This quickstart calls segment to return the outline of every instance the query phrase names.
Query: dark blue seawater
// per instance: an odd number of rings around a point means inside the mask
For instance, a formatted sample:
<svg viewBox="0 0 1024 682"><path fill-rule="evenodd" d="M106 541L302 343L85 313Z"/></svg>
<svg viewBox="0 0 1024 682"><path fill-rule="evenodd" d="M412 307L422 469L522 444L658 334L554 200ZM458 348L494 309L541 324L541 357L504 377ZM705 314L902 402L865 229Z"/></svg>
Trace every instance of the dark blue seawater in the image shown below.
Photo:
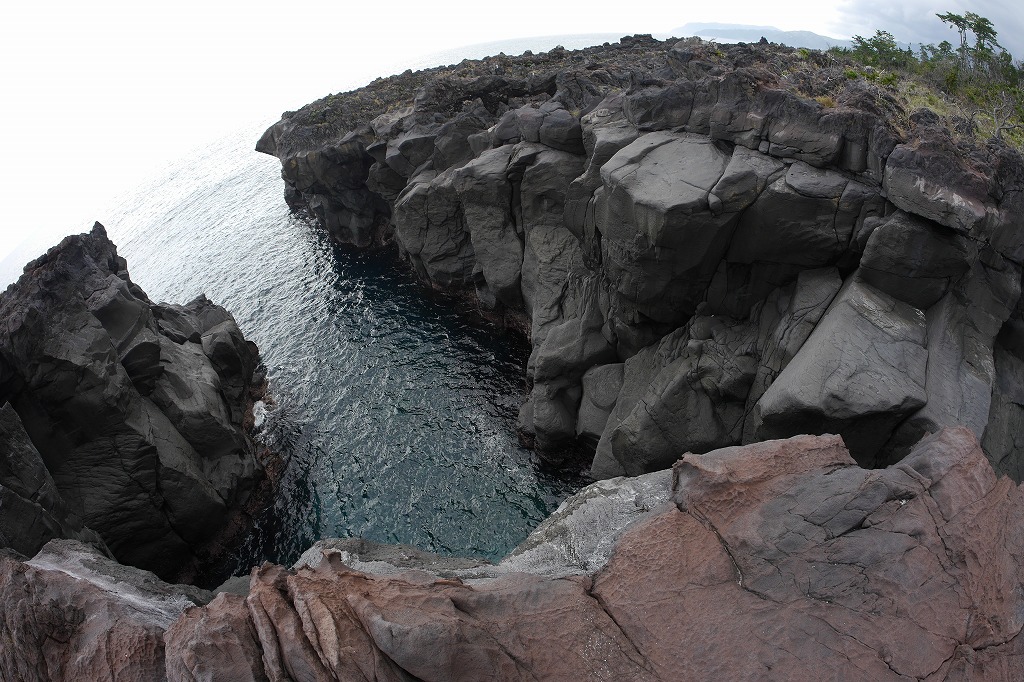
<svg viewBox="0 0 1024 682"><path fill-rule="evenodd" d="M238 573L265 559L288 564L319 538L362 536L381 542L404 543L444 554L499 558L518 543L568 495L585 483L582 473L548 471L516 441L515 416L525 394L524 368L529 349L523 340L475 321L451 301L431 295L386 253L358 253L334 247L313 223L290 214L284 203L278 160L251 151L259 129L244 131L168 168L165 176L122 198L118 207L100 218L128 261L131 277L155 300L183 303L202 293L231 310L246 336L260 346L274 399L263 428L263 438L289 459L279 494L239 557Z"/></svg>

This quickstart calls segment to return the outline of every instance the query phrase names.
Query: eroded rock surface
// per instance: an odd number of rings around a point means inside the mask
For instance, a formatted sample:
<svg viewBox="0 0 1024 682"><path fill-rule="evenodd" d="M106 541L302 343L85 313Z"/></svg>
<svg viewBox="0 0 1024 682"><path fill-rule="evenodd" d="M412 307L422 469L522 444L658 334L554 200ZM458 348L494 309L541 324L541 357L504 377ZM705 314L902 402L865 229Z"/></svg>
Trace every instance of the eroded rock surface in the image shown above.
<svg viewBox="0 0 1024 682"><path fill-rule="evenodd" d="M255 374L259 360L255 345L245 340L229 313L202 297L184 306L155 304L129 278L125 263L98 223L91 233L69 237L27 267L21 279L0 296L0 403L11 403L0 412L0 491L4 501L0 532L7 546L31 556L51 537L93 539L107 547L120 562L153 570L166 578L191 578L198 565L216 553L223 534L264 475L253 443L242 426L263 380Z"/></svg>
<svg viewBox="0 0 1024 682"><path fill-rule="evenodd" d="M1024 257L1024 163L1017 152L995 141L984 147L952 136L929 112L906 112L885 90L851 81L817 56L770 45L715 46L693 41L664 43L641 36L581 51L495 58L382 79L356 92L331 96L288 114L265 133L257 148L280 158L289 201L309 208L337 239L359 245L392 240L425 283L476 299L484 313L529 333L534 347L527 371L535 386L519 417L523 434L545 455L556 459L575 438L597 447L592 472L602 478L668 467L677 454L803 433L841 432L860 462L872 466L900 460L924 434L958 424L972 429L999 470L1020 476L1024 454L1012 438L1023 422L1011 396L1021 391L1015 351L1001 343L1020 323L1021 262Z"/></svg>
<svg viewBox="0 0 1024 682"><path fill-rule="evenodd" d="M860 468L838 436L802 436L685 455L670 471L598 482L571 499L504 562L494 565L352 540L318 542L292 570L269 564L253 570L247 594L209 593L159 582L154 576L118 565L73 541L53 541L31 561L0 557L0 677L13 679L328 680L626 679L631 680L728 679L975 680L1019 679L1023 674L1024 490L1007 477L997 477L969 428L959 427L925 438L900 462L885 469Z"/></svg>
<svg viewBox="0 0 1024 682"><path fill-rule="evenodd" d="M213 595L187 585L169 585L150 572L118 564L89 546L70 540L51 540L33 559L23 561L0 554L0 604L4 604L0 618L0 678L7 680L119 680L149 682L165 678L164 631L190 607L207 603Z"/></svg>

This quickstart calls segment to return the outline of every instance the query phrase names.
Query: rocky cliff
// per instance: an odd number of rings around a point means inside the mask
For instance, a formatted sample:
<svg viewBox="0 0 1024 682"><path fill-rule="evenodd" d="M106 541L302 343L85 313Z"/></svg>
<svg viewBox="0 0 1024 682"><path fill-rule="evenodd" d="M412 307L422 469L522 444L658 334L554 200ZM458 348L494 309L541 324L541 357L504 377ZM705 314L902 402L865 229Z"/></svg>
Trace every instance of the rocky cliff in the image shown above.
<svg viewBox="0 0 1024 682"><path fill-rule="evenodd" d="M840 433L858 462L871 467L899 461L923 435L962 424L975 434L996 469L1020 479L1024 463L1014 435L1021 423L1022 317L1019 305L1024 236L1024 165L1018 153L995 140L984 145L956 136L929 110L906 111L894 93L860 79L851 81L827 55L769 45L718 46L697 41L669 43L638 37L581 51L493 58L379 80L359 91L326 98L286 115L265 133L256 149L280 157L289 202L309 210L337 241L363 246L393 241L420 278L432 287L474 298L485 313L526 330L534 345L528 369L534 390L520 417L522 431L550 458L577 438L595 447L594 476L633 475L670 466L680 454L806 433Z"/></svg>
<svg viewBox="0 0 1024 682"><path fill-rule="evenodd" d="M250 401L258 397L257 355L226 312L202 298L184 307L152 303L135 284L100 227L52 249L0 298L0 430L0 538L0 619L0 679L39 680L666 680L693 679L1010 680L1024 677L1024 490L1001 472L1019 477L1024 334L1020 297L1023 164L1013 150L956 139L927 110L905 115L883 90L831 79L832 65L776 46L713 46L635 38L582 52L502 57L388 79L291 113L267 132L259 147L281 157L290 201L311 211L338 240L364 246L393 241L426 283L473 298L493 317L531 333L534 391L521 425L551 457L572 438L594 443L597 482L572 497L498 565L352 540L320 540L292 568L266 564L212 592L159 579L182 575L207 554L261 475L245 428Z"/></svg>
<svg viewBox="0 0 1024 682"><path fill-rule="evenodd" d="M264 388L256 346L244 339L231 315L202 296L185 306L153 303L129 278L125 263L98 223L90 234L72 236L26 267L25 274L0 297L0 545L31 557L52 537L90 541L123 563L154 571L166 579L195 579L198 570L216 556L230 535L238 532L254 490L265 475L245 423Z"/></svg>

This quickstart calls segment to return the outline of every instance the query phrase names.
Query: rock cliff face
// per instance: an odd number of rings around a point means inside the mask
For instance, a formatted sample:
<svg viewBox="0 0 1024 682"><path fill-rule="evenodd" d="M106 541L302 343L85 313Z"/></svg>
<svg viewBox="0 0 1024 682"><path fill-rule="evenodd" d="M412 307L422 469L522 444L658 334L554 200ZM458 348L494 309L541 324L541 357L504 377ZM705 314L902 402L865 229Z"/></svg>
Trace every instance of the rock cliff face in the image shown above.
<svg viewBox="0 0 1024 682"><path fill-rule="evenodd" d="M899 463L881 471L860 468L837 436L803 436L685 456L669 471L597 483L570 499L521 546L499 565L429 556L409 548L373 546L361 541L324 541L314 546L292 570L268 564L252 571L248 594L210 593L162 583L136 569L124 569L71 541L53 541L31 561L0 558L0 674L4 679L273 680L632 680L727 679L1008 680L1024 676L1024 594L1024 492L1009 479L996 477L972 433L963 426L925 438Z"/></svg>
<svg viewBox="0 0 1024 682"><path fill-rule="evenodd" d="M246 341L229 313L202 297L185 306L155 304L129 279L125 263L98 223L91 234L72 236L29 265L21 279L0 296L0 503L0 543L30 557L53 537L92 541L122 562L154 571L165 578L192 578L198 566L215 554L264 472L243 425L264 382L255 372L259 361L256 345Z"/></svg>
<svg viewBox="0 0 1024 682"><path fill-rule="evenodd" d="M154 305L134 283L100 226L53 249L0 298L0 543L0 630L0 679L231 680L732 679L995 680L1024 679L1024 489L998 471L1020 477L1024 464L1017 444L1024 382L1024 305L1020 300L1024 166L1017 154L994 143L983 150L952 140L928 111L902 117L883 92L847 85L833 107L813 99L821 82L796 66L805 57L773 46L712 47L637 38L586 51L490 60L390 79L285 116L259 143L282 159L289 200L312 211L338 240L364 246L394 240L421 278L440 289L474 296L486 311L531 333L533 396L522 412L522 427L550 454L575 437L594 443L597 482L568 500L506 559L495 565L354 540L320 540L291 568L266 564L253 570L246 587L209 592L159 579L184 575L208 553L262 474L244 425L258 390L257 353L224 310L201 298L185 306ZM412 83L422 88L409 108L374 109Z"/></svg>
<svg viewBox="0 0 1024 682"><path fill-rule="evenodd" d="M393 240L419 276L432 287L471 296L490 314L527 330L534 344L528 370L534 389L519 418L524 432L551 458L575 438L595 446L594 476L633 475L670 466L680 454L806 433L840 433L863 466L897 462L925 434L961 424L976 434L997 471L1021 477L1023 454L1012 437L1021 423L1021 263L1024 256L1024 166L1018 153L995 142L983 148L951 137L929 110L906 113L886 90L847 81L821 57L772 46L664 43L640 37L589 50L496 58L382 80L353 93L332 96L286 115L265 133L256 149L280 157L290 203L308 208L338 241L362 246Z"/></svg>
<svg viewBox="0 0 1024 682"><path fill-rule="evenodd" d="M69 509L40 455L26 433L16 412L8 404L0 408L0 548L8 548L24 556L33 556L52 538L77 539L107 551L103 540L94 532L83 526L82 519Z"/></svg>

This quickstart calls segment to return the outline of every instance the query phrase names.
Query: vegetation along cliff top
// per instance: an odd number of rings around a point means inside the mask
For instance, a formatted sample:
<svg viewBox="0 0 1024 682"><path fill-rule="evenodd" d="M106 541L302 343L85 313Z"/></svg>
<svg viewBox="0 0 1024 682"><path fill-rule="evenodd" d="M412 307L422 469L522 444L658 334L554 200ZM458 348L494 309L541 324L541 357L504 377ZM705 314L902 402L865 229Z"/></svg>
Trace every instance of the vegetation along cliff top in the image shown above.
<svg viewBox="0 0 1024 682"><path fill-rule="evenodd" d="M657 40L648 35L626 36L618 42L569 51L559 46L547 52L495 56L381 78L355 91L329 95L282 116L288 125L278 138L278 156L324 144L369 125L378 115L418 104L420 108L450 117L467 101L478 98L495 114L540 95L553 96L575 72L585 72L589 82L605 85L605 91L639 89L653 82L674 80L684 73L687 77L714 76L741 69L754 79L758 87L785 90L813 99L824 108L866 109L885 116L898 132L905 133L911 126L910 114L922 108L930 109L959 142L970 146L996 138L1020 150L1024 145L1024 67L999 45L997 30L988 19L967 11L963 16L948 12L935 17L950 27L953 41L901 50L893 34L880 29L871 37L853 36L853 48L833 48L826 52L769 43L722 45L696 38ZM580 98L566 107L586 114L587 105L596 106L595 93L579 92Z"/></svg>

